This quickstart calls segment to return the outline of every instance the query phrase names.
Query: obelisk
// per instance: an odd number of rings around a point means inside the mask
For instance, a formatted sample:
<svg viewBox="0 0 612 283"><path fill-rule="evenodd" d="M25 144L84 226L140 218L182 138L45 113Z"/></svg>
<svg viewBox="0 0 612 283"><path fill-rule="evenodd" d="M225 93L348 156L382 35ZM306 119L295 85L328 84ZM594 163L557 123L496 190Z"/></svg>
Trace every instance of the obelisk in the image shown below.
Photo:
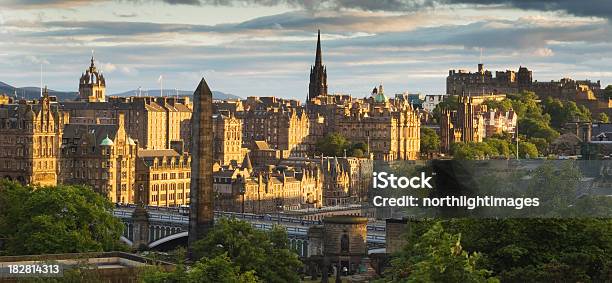
<svg viewBox="0 0 612 283"><path fill-rule="evenodd" d="M212 92L203 77L193 95L193 111L191 121L192 134L191 153L192 157L191 168L190 203L189 226L189 236L188 241L190 249L195 241L202 239L213 225L214 219L212 166L213 160L212 99Z"/></svg>

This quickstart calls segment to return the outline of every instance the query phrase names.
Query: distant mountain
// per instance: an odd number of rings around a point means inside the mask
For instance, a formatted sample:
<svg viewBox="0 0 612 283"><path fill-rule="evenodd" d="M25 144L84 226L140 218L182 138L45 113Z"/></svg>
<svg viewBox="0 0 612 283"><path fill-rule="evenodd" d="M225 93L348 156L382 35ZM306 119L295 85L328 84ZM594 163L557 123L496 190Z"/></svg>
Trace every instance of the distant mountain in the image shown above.
<svg viewBox="0 0 612 283"><path fill-rule="evenodd" d="M14 97L16 93L18 98L24 97L27 99L35 99L40 97L40 87L24 87L18 88L5 83L0 81L0 94L5 94ZM77 95L77 92L67 92L57 91L49 89L49 95L55 96L60 100L68 100L75 99Z"/></svg>
<svg viewBox="0 0 612 283"><path fill-rule="evenodd" d="M17 95L18 98L35 99L40 97L40 87L24 87L18 88L0 81L0 94L5 94L11 96ZM57 91L49 89L49 94L52 96L56 96L60 101L73 100L77 97L77 92L67 92ZM218 91L213 91L213 99L223 100L234 99L243 99L236 95L225 93ZM136 90L129 91L110 95L108 93L107 96L133 96L138 95L138 91ZM143 91L141 95L160 96L160 90L158 89L156 90L151 90ZM193 91L178 90L178 96L193 96ZM164 89L163 94L169 96L173 96L177 94L177 91L173 89Z"/></svg>
<svg viewBox="0 0 612 283"><path fill-rule="evenodd" d="M183 96L193 96L193 91L180 90L168 89L163 89L163 96L176 96L174 95ZM236 99L243 99L236 95L220 92L222 91L213 91L213 99L221 100ZM160 96L161 94L159 89L151 89L153 90L142 91L142 96ZM112 96L138 96L138 90L132 90L124 92L110 95Z"/></svg>

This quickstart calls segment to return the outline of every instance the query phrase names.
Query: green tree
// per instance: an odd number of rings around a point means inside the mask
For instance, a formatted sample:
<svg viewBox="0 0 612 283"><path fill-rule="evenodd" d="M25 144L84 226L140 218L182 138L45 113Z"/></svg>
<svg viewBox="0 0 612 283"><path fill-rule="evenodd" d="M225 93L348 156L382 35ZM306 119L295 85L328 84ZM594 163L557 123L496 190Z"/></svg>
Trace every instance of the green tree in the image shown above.
<svg viewBox="0 0 612 283"><path fill-rule="evenodd" d="M608 85L604 90L604 96L607 100L608 99L612 98L612 85Z"/></svg>
<svg viewBox="0 0 612 283"><path fill-rule="evenodd" d="M598 114L597 119L598 120L603 123L609 123L609 118L607 114L603 112L602 112Z"/></svg>
<svg viewBox="0 0 612 283"><path fill-rule="evenodd" d="M539 154L542 155L546 155L548 151L549 144L546 139L533 137L531 138L529 138L528 141L529 142L535 145Z"/></svg>
<svg viewBox="0 0 612 283"><path fill-rule="evenodd" d="M421 152L426 154L428 155L439 151L440 147L440 139L435 130L429 128L421 127L421 133L420 146Z"/></svg>
<svg viewBox="0 0 612 283"><path fill-rule="evenodd" d="M317 152L321 153L327 156L344 156L344 150L348 150L350 146L350 143L345 137L338 133L332 133L327 135L323 138L317 141L316 146Z"/></svg>
<svg viewBox="0 0 612 283"><path fill-rule="evenodd" d="M445 98L445 100L441 102L437 105L436 106L432 112L432 115L435 121L438 122L440 121L441 115L443 109L452 110L457 110L458 108L458 96L454 95L450 95Z"/></svg>
<svg viewBox="0 0 612 283"><path fill-rule="evenodd" d="M519 142L519 156L523 158L534 158L539 156L538 150L536 146L532 143L528 142Z"/></svg>
<svg viewBox="0 0 612 283"><path fill-rule="evenodd" d="M252 271L260 279L265 282L299 282L298 270L302 265L296 253L289 250L286 231L281 227L276 227L269 232L260 231L254 228L250 223L234 219L224 219L217 222L214 227L205 238L194 244L194 252L197 258L213 258L226 253L229 258L239 269L241 273Z"/></svg>
<svg viewBox="0 0 612 283"><path fill-rule="evenodd" d="M494 148L497 153L496 157L497 156L505 157L505 158L509 157L510 153L509 142L505 140L496 138L486 138L484 142L488 144L490 147Z"/></svg>
<svg viewBox="0 0 612 283"><path fill-rule="evenodd" d="M482 104L486 105L489 110L498 110L504 112L508 111L512 109L512 103L509 99L505 99L500 101L496 100L485 100Z"/></svg>
<svg viewBox="0 0 612 283"><path fill-rule="evenodd" d="M420 237L416 243L407 245L401 253L391 260L391 268L387 271L383 280L387 282L499 282L496 278L490 276L491 272L485 269L479 268L477 265L481 256L475 252L470 254L464 250L461 244L461 234L452 235L445 232L440 222L436 222L431 228Z"/></svg>
<svg viewBox="0 0 612 283"><path fill-rule="evenodd" d="M366 143L360 142L358 142L351 145L348 151L348 155L350 156L357 157L366 157L366 153L368 152L368 146Z"/></svg>
<svg viewBox="0 0 612 283"><path fill-rule="evenodd" d="M488 269L503 282L604 282L609 281L612 270L612 255L608 252L612 247L612 219L580 218L511 218L507 219L454 219L445 223L445 228L452 233L461 233L463 247L467 250L478 250L482 255L483 266Z"/></svg>
<svg viewBox="0 0 612 283"><path fill-rule="evenodd" d="M226 254L221 254L211 258L203 258L197 262L187 270L184 265L180 265L172 272L165 272L161 270L155 270L144 274L143 281L147 283L172 283L176 282L193 283L205 283L209 282L232 283L248 283L263 282L255 275L254 271L241 272L239 266L236 266Z"/></svg>
<svg viewBox="0 0 612 283"><path fill-rule="evenodd" d="M76 186L37 187L23 186L14 182L0 181L0 238L5 238L5 253L11 255L83 252L122 250L126 248L119 240L123 230L123 226L120 221L112 215L112 203L88 187Z"/></svg>

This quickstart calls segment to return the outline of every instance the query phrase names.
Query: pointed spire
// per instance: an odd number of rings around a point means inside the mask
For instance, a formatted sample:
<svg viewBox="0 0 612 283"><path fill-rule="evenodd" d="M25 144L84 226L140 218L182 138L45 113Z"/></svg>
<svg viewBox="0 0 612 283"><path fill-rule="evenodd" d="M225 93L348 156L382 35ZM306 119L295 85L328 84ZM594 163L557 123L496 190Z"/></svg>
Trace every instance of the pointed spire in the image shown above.
<svg viewBox="0 0 612 283"><path fill-rule="evenodd" d="M248 153L247 153L243 161L242 166L243 169L247 169L250 173L253 169L250 158Z"/></svg>
<svg viewBox="0 0 612 283"><path fill-rule="evenodd" d="M318 66L322 66L322 54L321 47L320 32L320 28L318 31L317 43L316 56L315 63L315 67Z"/></svg>

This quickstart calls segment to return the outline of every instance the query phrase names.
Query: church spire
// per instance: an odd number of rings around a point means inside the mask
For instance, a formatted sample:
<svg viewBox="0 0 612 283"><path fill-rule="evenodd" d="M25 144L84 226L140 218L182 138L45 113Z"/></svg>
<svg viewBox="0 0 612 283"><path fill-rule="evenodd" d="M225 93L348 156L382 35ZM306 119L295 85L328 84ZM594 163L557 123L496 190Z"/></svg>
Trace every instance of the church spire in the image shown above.
<svg viewBox="0 0 612 283"><path fill-rule="evenodd" d="M320 28L318 31L317 44L316 51L315 66L315 67L320 66L322 66L322 53L321 49L320 32Z"/></svg>
<svg viewBox="0 0 612 283"><path fill-rule="evenodd" d="M317 42L315 62L314 66L311 67L310 74L309 90L307 100L307 104L312 99L319 96L327 96L327 78L326 69L322 62L322 54L321 41L320 30L318 30L317 38Z"/></svg>

